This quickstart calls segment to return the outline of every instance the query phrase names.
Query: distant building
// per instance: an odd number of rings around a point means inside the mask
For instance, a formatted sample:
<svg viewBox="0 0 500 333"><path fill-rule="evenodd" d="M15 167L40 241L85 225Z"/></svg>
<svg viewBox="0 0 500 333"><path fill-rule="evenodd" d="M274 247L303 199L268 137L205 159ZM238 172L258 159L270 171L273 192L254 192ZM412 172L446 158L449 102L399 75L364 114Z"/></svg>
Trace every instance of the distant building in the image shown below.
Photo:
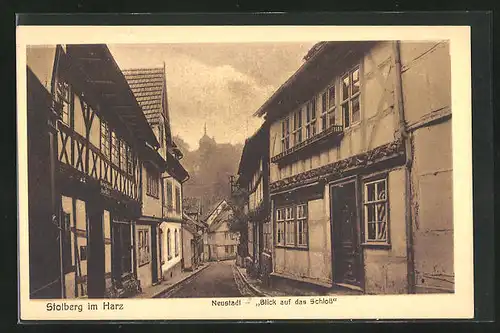
<svg viewBox="0 0 500 333"><path fill-rule="evenodd" d="M186 270L191 271L197 268L203 261L203 236L206 231L206 225L199 221L194 220L185 213L183 216L182 236L183 256L183 269Z"/></svg>
<svg viewBox="0 0 500 333"><path fill-rule="evenodd" d="M447 41L425 42L389 42L323 42L316 45L308 54L303 65L291 76L257 112L269 122L270 193L273 230L273 275L328 287L345 286L368 294L454 292L454 265L452 191L451 98L450 49Z"/></svg>
<svg viewBox="0 0 500 333"><path fill-rule="evenodd" d="M236 258L236 253L238 242L239 234L235 232L230 231L229 226L229 221L233 214L232 209L226 200L222 200L211 209L207 213L203 219L203 222L207 224L208 228L207 232L204 235L204 258L208 261L232 259Z"/></svg>

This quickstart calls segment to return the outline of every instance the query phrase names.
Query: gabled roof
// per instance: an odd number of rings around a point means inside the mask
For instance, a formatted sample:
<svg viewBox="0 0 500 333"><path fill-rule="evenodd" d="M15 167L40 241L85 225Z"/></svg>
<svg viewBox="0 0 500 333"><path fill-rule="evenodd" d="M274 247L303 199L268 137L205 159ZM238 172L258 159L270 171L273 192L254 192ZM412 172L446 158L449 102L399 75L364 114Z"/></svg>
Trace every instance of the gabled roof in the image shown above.
<svg viewBox="0 0 500 333"><path fill-rule="evenodd" d="M124 76L114 59L108 48L105 44L73 44L66 47L68 58L64 57L65 69L81 78L88 84L94 87L93 92L98 97L102 103L102 108L108 115L108 117L117 117L116 121L120 121L125 123L135 137L149 143L153 146L160 146L143 113L140 106Z"/></svg>
<svg viewBox="0 0 500 333"><path fill-rule="evenodd" d="M159 116L162 115L168 120L167 112L163 107L163 100L165 85L165 70L162 66L157 68L139 68L123 70L123 73L129 84L148 121L153 122L157 121Z"/></svg>
<svg viewBox="0 0 500 333"><path fill-rule="evenodd" d="M216 230L225 222L227 222L227 220L220 218L220 215L223 213L232 209L230 205L227 205L226 208L224 208L218 216L217 216L209 227L209 232L212 232Z"/></svg>
<svg viewBox="0 0 500 333"><path fill-rule="evenodd" d="M205 222L218 208L221 205L225 202L227 203L225 199L224 199L211 206L210 207L206 212L201 219L201 220Z"/></svg>
<svg viewBox="0 0 500 333"><path fill-rule="evenodd" d="M241 177L237 180L239 184L241 181L245 182L248 175L252 173L259 168L259 164L260 158L267 154L266 149L269 144L268 139L268 135L267 122L265 122L252 136L245 140L245 145L244 145L238 169L238 175Z"/></svg>

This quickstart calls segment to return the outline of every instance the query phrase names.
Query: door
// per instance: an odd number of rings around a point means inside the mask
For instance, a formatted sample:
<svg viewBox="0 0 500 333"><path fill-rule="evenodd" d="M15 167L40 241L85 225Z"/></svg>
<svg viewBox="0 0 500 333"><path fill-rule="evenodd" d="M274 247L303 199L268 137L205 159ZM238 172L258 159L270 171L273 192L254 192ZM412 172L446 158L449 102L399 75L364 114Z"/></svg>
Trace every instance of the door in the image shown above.
<svg viewBox="0 0 500 333"><path fill-rule="evenodd" d="M155 225L151 225L151 254L152 266L151 264L152 270L152 283L154 284L158 282L158 236L157 229L158 229Z"/></svg>
<svg viewBox="0 0 500 333"><path fill-rule="evenodd" d="M93 209L91 205L87 205L88 240L88 298L100 298L104 297L105 289L105 263L103 221L103 214L102 210Z"/></svg>
<svg viewBox="0 0 500 333"><path fill-rule="evenodd" d="M356 192L356 183L355 180L341 184L332 186L331 189L330 203L332 211L332 219L331 223L332 227L332 261L333 275L334 283L341 283L361 287L362 276L363 272L360 247L359 234L359 228Z"/></svg>

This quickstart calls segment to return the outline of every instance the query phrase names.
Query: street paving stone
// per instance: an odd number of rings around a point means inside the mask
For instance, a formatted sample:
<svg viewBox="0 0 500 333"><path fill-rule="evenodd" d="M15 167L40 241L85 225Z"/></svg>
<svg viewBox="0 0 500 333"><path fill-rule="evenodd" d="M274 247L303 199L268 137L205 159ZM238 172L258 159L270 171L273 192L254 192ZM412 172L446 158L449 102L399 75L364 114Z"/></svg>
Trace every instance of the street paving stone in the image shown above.
<svg viewBox="0 0 500 333"><path fill-rule="evenodd" d="M205 269L192 279L180 285L161 296L167 298L220 297L230 297L253 296L252 292L249 289L234 270L234 261L211 262L209 267Z"/></svg>

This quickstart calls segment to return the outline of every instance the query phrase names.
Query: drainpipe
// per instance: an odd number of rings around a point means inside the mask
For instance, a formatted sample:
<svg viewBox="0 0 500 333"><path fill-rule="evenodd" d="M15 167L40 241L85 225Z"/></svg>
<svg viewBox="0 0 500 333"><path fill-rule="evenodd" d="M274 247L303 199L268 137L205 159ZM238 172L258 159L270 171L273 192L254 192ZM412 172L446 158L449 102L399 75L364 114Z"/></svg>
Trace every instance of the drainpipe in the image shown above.
<svg viewBox="0 0 500 333"><path fill-rule="evenodd" d="M407 275L408 293L412 294L415 293L415 266L414 261L413 238L412 208L411 169L412 165L413 149L410 136L407 130L405 118L402 79L402 71L400 47L400 41L393 41L393 47L395 70L395 86L396 104L399 124L398 125L398 133L397 138L402 139L405 150L405 203L406 207L405 212L406 236L407 262Z"/></svg>

